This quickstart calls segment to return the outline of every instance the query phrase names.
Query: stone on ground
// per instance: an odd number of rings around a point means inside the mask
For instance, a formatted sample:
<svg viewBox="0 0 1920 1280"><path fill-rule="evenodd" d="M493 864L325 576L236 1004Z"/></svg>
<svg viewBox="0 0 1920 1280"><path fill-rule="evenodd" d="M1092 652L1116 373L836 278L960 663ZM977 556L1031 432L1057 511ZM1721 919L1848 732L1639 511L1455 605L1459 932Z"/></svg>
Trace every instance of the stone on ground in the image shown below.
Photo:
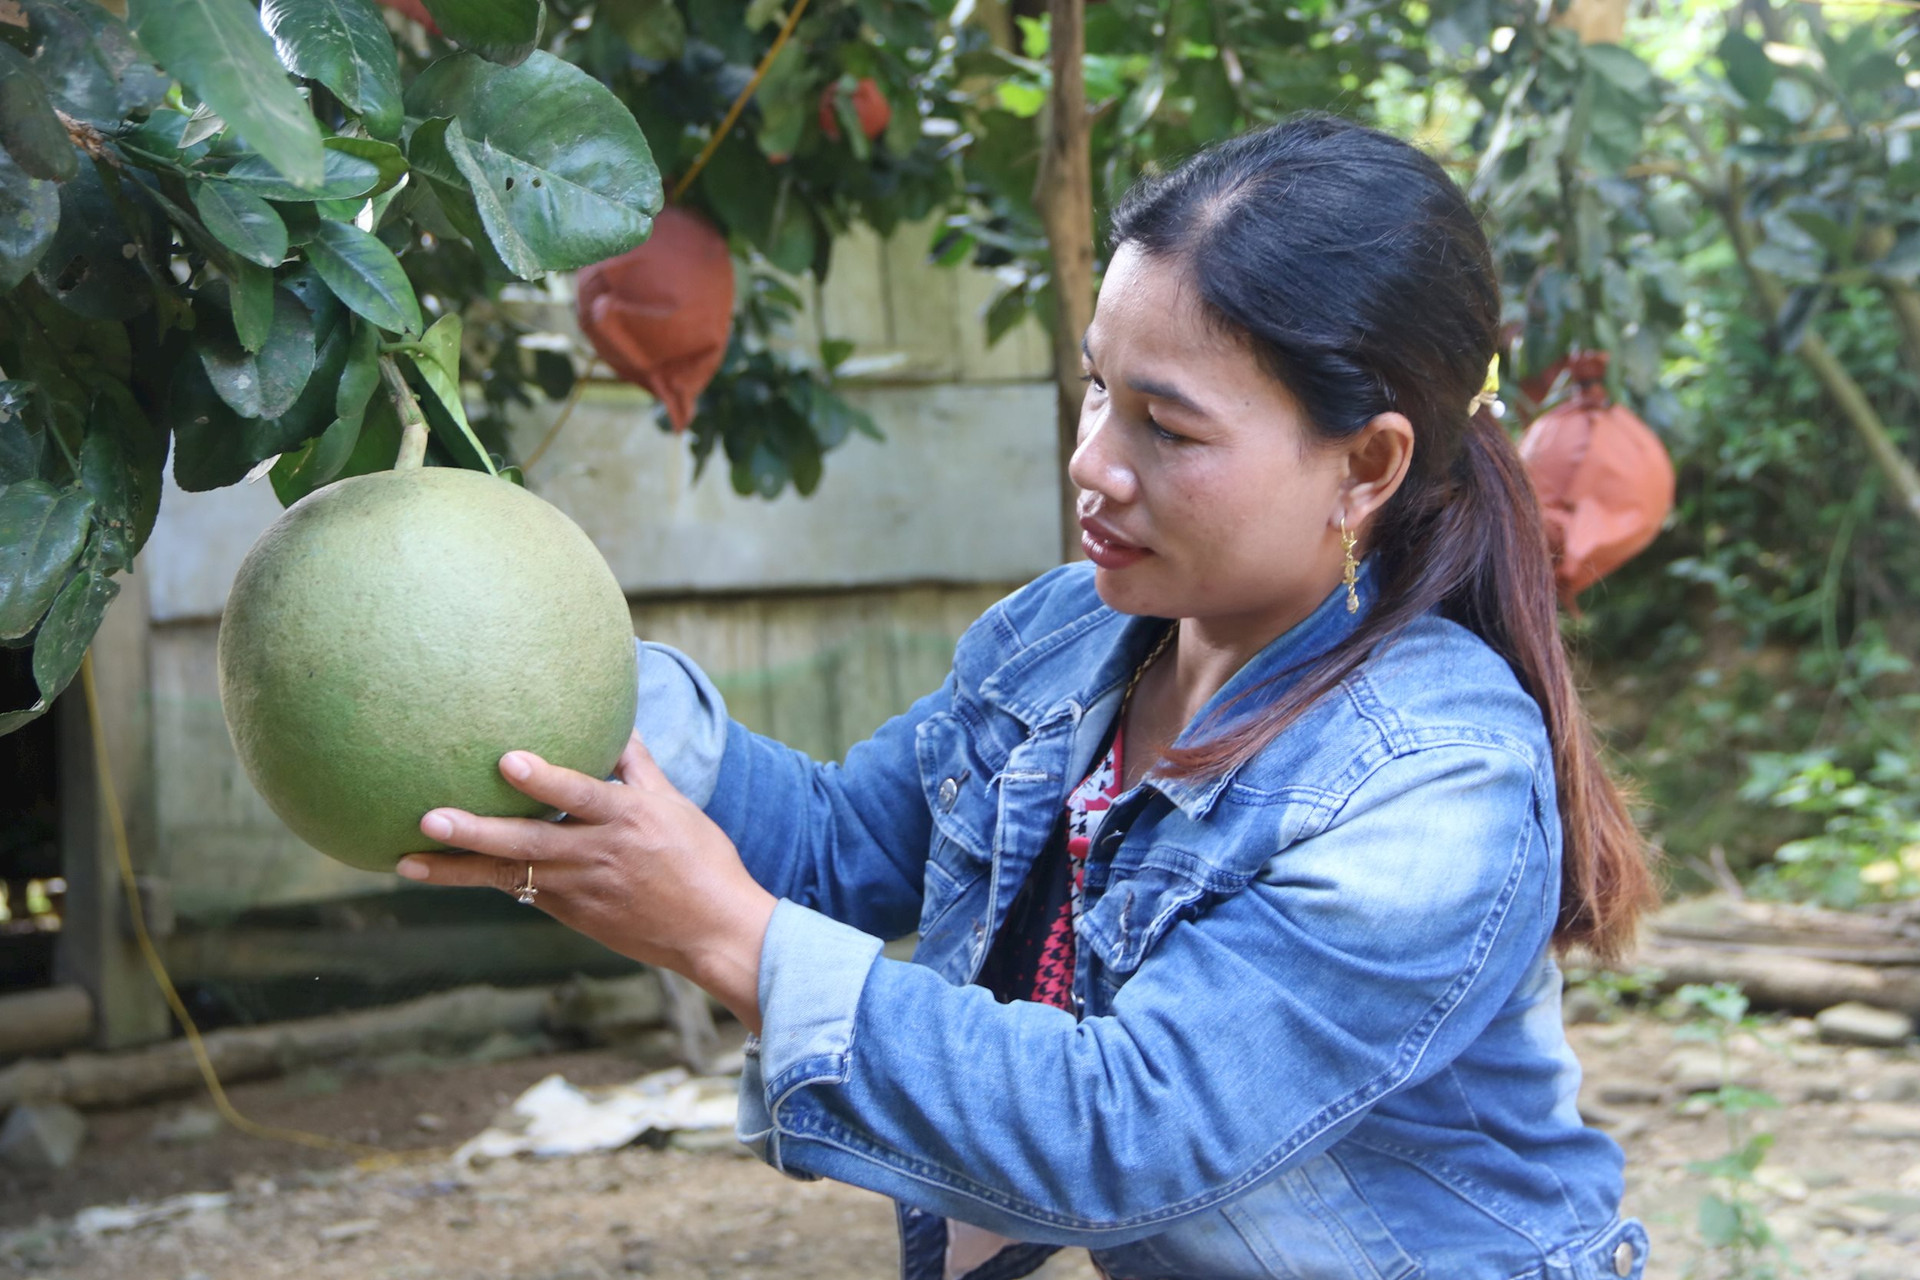
<svg viewBox="0 0 1920 1280"><path fill-rule="evenodd" d="M0 1130L0 1161L15 1168L28 1171L56 1171L67 1167L77 1154L85 1135L86 1122L78 1111L62 1103L16 1105Z"/></svg>
<svg viewBox="0 0 1920 1280"><path fill-rule="evenodd" d="M1914 1020L1904 1013L1882 1009L1856 1002L1846 1002L1826 1008L1816 1016L1815 1022L1821 1036L1827 1041L1881 1047L1897 1047L1914 1035Z"/></svg>

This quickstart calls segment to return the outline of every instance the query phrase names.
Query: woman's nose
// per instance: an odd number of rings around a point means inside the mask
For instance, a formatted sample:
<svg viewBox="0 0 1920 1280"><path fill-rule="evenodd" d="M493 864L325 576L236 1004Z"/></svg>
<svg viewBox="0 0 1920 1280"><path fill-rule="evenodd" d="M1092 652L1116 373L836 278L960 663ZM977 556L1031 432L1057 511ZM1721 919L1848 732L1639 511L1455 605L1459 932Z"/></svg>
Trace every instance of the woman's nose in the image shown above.
<svg viewBox="0 0 1920 1280"><path fill-rule="evenodd" d="M1138 496L1138 480L1119 442L1107 406L1089 406L1082 409L1078 442L1068 464L1068 477L1075 486L1116 503L1129 503Z"/></svg>

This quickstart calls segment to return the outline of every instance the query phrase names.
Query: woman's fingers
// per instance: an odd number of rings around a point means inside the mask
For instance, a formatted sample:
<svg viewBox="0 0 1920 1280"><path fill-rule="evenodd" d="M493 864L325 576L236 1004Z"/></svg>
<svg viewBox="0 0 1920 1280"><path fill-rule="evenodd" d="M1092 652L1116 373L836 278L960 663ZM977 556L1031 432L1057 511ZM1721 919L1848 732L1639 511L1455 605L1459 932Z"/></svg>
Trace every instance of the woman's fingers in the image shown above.
<svg viewBox="0 0 1920 1280"><path fill-rule="evenodd" d="M617 773L627 785L650 791L663 791L677 795L677 790L660 769L636 730L631 736L617 766Z"/></svg>
<svg viewBox="0 0 1920 1280"><path fill-rule="evenodd" d="M502 776L519 791L573 817L596 823L608 821L613 808L607 784L580 772L551 764L533 753L517 750L506 753L498 763Z"/></svg>
<svg viewBox="0 0 1920 1280"><path fill-rule="evenodd" d="M476 887L495 888L510 893L518 893L527 884L529 869L536 865L530 860L515 861L499 857L477 855L469 853L422 852L405 855L396 867L397 873L406 878L444 887ZM533 872L535 889L539 888L538 869Z"/></svg>

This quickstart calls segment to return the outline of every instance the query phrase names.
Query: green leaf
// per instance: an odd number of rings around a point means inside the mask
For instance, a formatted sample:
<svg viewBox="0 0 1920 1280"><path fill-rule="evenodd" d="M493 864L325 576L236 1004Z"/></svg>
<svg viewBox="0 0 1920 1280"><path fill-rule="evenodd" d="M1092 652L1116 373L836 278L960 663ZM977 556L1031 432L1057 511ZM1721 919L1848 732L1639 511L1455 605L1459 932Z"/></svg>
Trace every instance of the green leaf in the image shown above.
<svg viewBox="0 0 1920 1280"><path fill-rule="evenodd" d="M1029 314L1029 300L1026 291L1016 285L1001 291L988 305L985 317L988 347L996 344Z"/></svg>
<svg viewBox="0 0 1920 1280"><path fill-rule="evenodd" d="M64 126L58 121L45 87L28 59L9 46L0 43L0 144L20 168L33 178L61 182L71 179L78 170L78 158Z"/></svg>
<svg viewBox="0 0 1920 1280"><path fill-rule="evenodd" d="M323 147L322 176L318 181L300 186L286 179L264 155L246 155L227 172L224 180L264 199L293 202L359 198L366 196L380 186L382 174L377 163L339 147Z"/></svg>
<svg viewBox="0 0 1920 1280"><path fill-rule="evenodd" d="M1721 41L1718 51L1729 82L1744 99L1755 105L1763 104L1769 96L1776 76L1776 69L1760 44L1740 30L1729 31Z"/></svg>
<svg viewBox="0 0 1920 1280"><path fill-rule="evenodd" d="M130 527L129 561L144 546L155 525L161 501L163 470L169 446L165 434L156 430L126 385L110 380L102 383L90 406L87 425L89 444L97 433L112 435L125 476L126 500L124 516ZM101 495L107 487L99 477L89 475L86 449L82 448L82 482L96 496L96 528L123 518Z"/></svg>
<svg viewBox="0 0 1920 1280"><path fill-rule="evenodd" d="M473 431L466 414L460 391L459 375L462 323L458 314L450 313L437 320L427 331L420 343L422 349L409 353L414 363L436 398L480 463L489 471L493 470L488 452Z"/></svg>
<svg viewBox="0 0 1920 1280"><path fill-rule="evenodd" d="M345 363L335 389L334 412L337 418L357 418L364 413L366 404L380 382L378 330L367 324L354 324L349 338Z"/></svg>
<svg viewBox="0 0 1920 1280"><path fill-rule="evenodd" d="M146 311L153 303L152 284L138 260L150 233L149 225L130 229L122 219L123 205L138 217L148 211L132 193L142 190L132 183L122 185L123 200L117 202L105 188L96 166L83 166L75 178L59 186L59 227L33 272L43 289L63 306L88 319L122 321Z"/></svg>
<svg viewBox="0 0 1920 1280"><path fill-rule="evenodd" d="M573 65L540 51L515 68L500 67L468 54L444 59L428 68L407 91L408 112L425 118L452 116L456 124L440 132L446 154L470 191L479 217L502 260L525 279L541 270L573 270L624 252L644 239L662 202L661 182L646 141L626 108L604 86ZM444 185L448 176L442 165L431 176Z"/></svg>
<svg viewBox="0 0 1920 1280"><path fill-rule="evenodd" d="M334 417L356 329L378 335L371 325L355 322L321 286L322 303L316 308L312 301L306 303L314 316L315 354L313 372L293 405L275 418L249 421L245 426L247 455L257 460L292 451L323 432Z"/></svg>
<svg viewBox="0 0 1920 1280"><path fill-rule="evenodd" d="M794 276L806 271L813 261L820 234L812 211L806 201L793 193L791 178L782 182L766 237L759 245L773 266Z"/></svg>
<svg viewBox="0 0 1920 1280"><path fill-rule="evenodd" d="M521 64L535 48L544 10L543 0L425 0L426 8L443 34L450 40L492 62L513 66Z"/></svg>
<svg viewBox="0 0 1920 1280"><path fill-rule="evenodd" d="M558 400L566 398L573 390L577 379L572 360L562 352L536 348L532 353L533 379L549 399Z"/></svg>
<svg viewBox="0 0 1920 1280"><path fill-rule="evenodd" d="M295 75L323 83L345 105L357 113L370 134L389 140L399 137L402 121L401 94L398 60L392 39L373 0L263 0L260 10L262 24L273 37L282 61Z"/></svg>
<svg viewBox="0 0 1920 1280"><path fill-rule="evenodd" d="M653 61L666 62L677 60L685 49L687 34L686 22L673 0L601 0L597 10L637 56ZM757 30L755 9L767 10L770 0L755 0L749 6L745 20L748 30ZM780 0L771 0L772 7L777 8ZM780 60L786 59L784 49Z"/></svg>
<svg viewBox="0 0 1920 1280"><path fill-rule="evenodd" d="M1703 1241L1713 1248L1725 1248L1741 1236L1741 1216L1735 1207L1716 1195L1710 1193L1702 1196L1699 1205L1699 1228Z"/></svg>
<svg viewBox="0 0 1920 1280"><path fill-rule="evenodd" d="M22 480L0 491L0 639L16 639L29 633L49 607L84 547L95 501L82 490L59 490L42 480Z"/></svg>
<svg viewBox="0 0 1920 1280"><path fill-rule="evenodd" d="M324 144L329 153L337 152L354 157L374 165L379 178L370 190L361 194L365 196L377 196L395 187L410 168L402 150L392 142L370 138L348 137L329 137Z"/></svg>
<svg viewBox="0 0 1920 1280"><path fill-rule="evenodd" d="M346 464L360 438L364 414L334 419L323 433L298 450L282 454L270 473L270 481L283 506L288 506L334 479Z"/></svg>
<svg viewBox="0 0 1920 1280"><path fill-rule="evenodd" d="M412 285L392 252L379 239L351 224L323 219L307 249L309 260L329 289L348 307L382 329L411 336L420 333L424 323Z"/></svg>
<svg viewBox="0 0 1920 1280"><path fill-rule="evenodd" d="M1654 87L1653 70L1634 53L1619 45L1608 43L1597 43L1584 46L1583 55L1588 67L1608 80L1623 92L1635 96L1649 95Z"/></svg>
<svg viewBox="0 0 1920 1280"><path fill-rule="evenodd" d="M1120 112L1117 125L1122 137L1130 137L1139 132L1157 111L1165 91L1166 83L1164 69L1157 57L1144 77L1128 97Z"/></svg>
<svg viewBox="0 0 1920 1280"><path fill-rule="evenodd" d="M0 381L0 489L23 480L41 478L40 470L44 454L44 437L30 428L27 419L30 397L34 390L34 383L16 380Z"/></svg>
<svg viewBox="0 0 1920 1280"><path fill-rule="evenodd" d="M190 184L193 203L208 231L223 244L244 258L263 267L273 268L285 260L288 250L288 235L286 225L277 212L262 198L237 184L217 181L196 181Z"/></svg>
<svg viewBox="0 0 1920 1280"><path fill-rule="evenodd" d="M11 292L31 273L54 240L60 223L60 189L56 184L31 177L23 172L8 155L0 152L0 293Z"/></svg>
<svg viewBox="0 0 1920 1280"><path fill-rule="evenodd" d="M124 154L152 168L170 168L184 171L195 165L210 149L209 142L185 142L190 116L180 111L164 109L153 112L146 120L116 138L117 145Z"/></svg>
<svg viewBox="0 0 1920 1280"><path fill-rule="evenodd" d="M415 171L426 180L427 193L435 207L459 235L465 237L484 260L498 264L504 276L530 279L543 274L540 264L517 238L508 238L505 251L521 254L517 261L505 261L495 247L480 216L474 194L449 148L448 137L451 132L455 145L465 151L464 135L452 117L438 117L421 122L408 140L408 158Z"/></svg>
<svg viewBox="0 0 1920 1280"><path fill-rule="evenodd" d="M324 165L320 131L306 103L287 76L255 10L244 0L128 0L128 21L139 43L292 183L301 188L317 187L322 181Z"/></svg>
<svg viewBox="0 0 1920 1280"><path fill-rule="evenodd" d="M137 116L161 104L172 85L136 43L124 24L100 5L89 3L64 4L43 2L30 5L31 32L40 43L33 64L55 107L72 117L108 132L117 131L129 116Z"/></svg>
<svg viewBox="0 0 1920 1280"><path fill-rule="evenodd" d="M259 351L264 345L272 329L275 291L273 275L264 268L243 260L234 262L229 294L233 327L242 347L248 351Z"/></svg>
<svg viewBox="0 0 1920 1280"><path fill-rule="evenodd" d="M169 391L165 415L173 435L173 475L179 487L192 493L227 486L243 479L259 459L249 453L247 424L216 394L199 359L179 360Z"/></svg>
<svg viewBox="0 0 1920 1280"><path fill-rule="evenodd" d="M82 486L93 498L99 562L111 571L128 569L133 561L135 524L134 490L137 480L129 459L123 425L112 411L100 413L91 413L81 455Z"/></svg>
<svg viewBox="0 0 1920 1280"><path fill-rule="evenodd" d="M56 597L35 642L33 660L34 678L44 700L50 700L64 690L80 666L109 604L119 592L119 584L98 568L89 568L75 577Z"/></svg>
<svg viewBox="0 0 1920 1280"><path fill-rule="evenodd" d="M273 294L273 319L265 341L256 352L245 349L236 336L218 324L205 324L195 341L196 351L217 394L242 418L276 418L292 406L313 372L316 355L312 320L308 310L289 291L276 289Z"/></svg>

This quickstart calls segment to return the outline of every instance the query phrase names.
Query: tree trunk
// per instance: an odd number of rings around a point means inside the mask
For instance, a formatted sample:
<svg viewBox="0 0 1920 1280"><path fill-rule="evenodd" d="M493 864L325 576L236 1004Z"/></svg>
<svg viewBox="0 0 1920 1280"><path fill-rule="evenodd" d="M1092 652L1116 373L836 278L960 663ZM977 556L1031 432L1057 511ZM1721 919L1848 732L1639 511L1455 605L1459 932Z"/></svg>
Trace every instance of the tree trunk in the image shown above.
<svg viewBox="0 0 1920 1280"><path fill-rule="evenodd" d="M223 1084L272 1077L308 1064L376 1058L416 1049L453 1054L500 1033L532 1037L544 1032L593 1038L613 1015L621 1033L630 1033L634 1023L658 1019L658 977L644 972L598 984L587 1000L575 989L466 987L392 1006L252 1027L221 1029L203 1037L209 1059ZM113 1054L78 1053L57 1059L24 1060L0 1070L0 1111L26 1102L63 1102L82 1109L122 1107L202 1089L203 1080L188 1041L177 1039L155 1047Z"/></svg>
<svg viewBox="0 0 1920 1280"><path fill-rule="evenodd" d="M1093 313L1093 228L1090 147L1083 72L1085 43L1084 0L1049 0L1051 88L1046 114L1046 139L1038 174L1035 202L1045 227L1052 259L1055 311L1053 327L1058 447L1060 461L1061 551L1064 561L1079 558L1080 544L1075 507L1077 494L1064 469L1076 443L1083 387L1078 378L1081 340Z"/></svg>

